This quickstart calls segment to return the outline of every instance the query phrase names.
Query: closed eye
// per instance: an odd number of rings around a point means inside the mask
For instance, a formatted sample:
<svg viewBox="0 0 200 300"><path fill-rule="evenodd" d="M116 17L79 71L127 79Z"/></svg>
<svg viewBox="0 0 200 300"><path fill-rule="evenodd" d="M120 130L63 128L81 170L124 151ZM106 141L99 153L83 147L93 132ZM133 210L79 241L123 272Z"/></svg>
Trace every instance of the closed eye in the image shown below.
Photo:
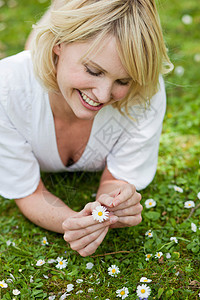
<svg viewBox="0 0 200 300"><path fill-rule="evenodd" d="M100 72L95 72L90 69L86 64L85 66L86 72L93 76L99 76L103 74L103 72L99 71Z"/></svg>
<svg viewBox="0 0 200 300"><path fill-rule="evenodd" d="M119 80L115 81L120 85L124 86L129 85L130 81L126 81Z"/></svg>

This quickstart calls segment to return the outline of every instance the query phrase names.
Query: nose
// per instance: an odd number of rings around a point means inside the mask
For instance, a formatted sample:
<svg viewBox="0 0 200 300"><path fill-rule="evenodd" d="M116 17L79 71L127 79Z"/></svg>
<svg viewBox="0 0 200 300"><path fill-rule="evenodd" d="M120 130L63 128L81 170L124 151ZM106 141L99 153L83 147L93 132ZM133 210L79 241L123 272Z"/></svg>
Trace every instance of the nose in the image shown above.
<svg viewBox="0 0 200 300"><path fill-rule="evenodd" d="M113 86L112 82L106 82L104 81L103 83L99 84L94 88L93 87L93 91L92 91L98 101L99 102L104 103L104 104L108 102L112 99Z"/></svg>

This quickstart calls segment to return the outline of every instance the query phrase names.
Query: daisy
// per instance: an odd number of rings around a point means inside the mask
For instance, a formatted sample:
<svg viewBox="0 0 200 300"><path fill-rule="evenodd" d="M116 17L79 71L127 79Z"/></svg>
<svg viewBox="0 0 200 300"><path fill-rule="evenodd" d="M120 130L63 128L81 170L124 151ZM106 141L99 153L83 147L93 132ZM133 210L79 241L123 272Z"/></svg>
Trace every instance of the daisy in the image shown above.
<svg viewBox="0 0 200 300"><path fill-rule="evenodd" d="M76 294L83 293L83 290L80 290L76 292Z"/></svg>
<svg viewBox="0 0 200 300"><path fill-rule="evenodd" d="M92 269L94 265L94 264L90 262L86 264L86 269Z"/></svg>
<svg viewBox="0 0 200 300"><path fill-rule="evenodd" d="M68 263L66 258L64 261L63 257L59 258L61 257L57 257L57 259L56 259L58 263L57 262L56 268L61 269L66 268L66 267Z"/></svg>
<svg viewBox="0 0 200 300"><path fill-rule="evenodd" d="M178 241L176 237L171 237L170 240L176 242L174 243L178 243Z"/></svg>
<svg viewBox="0 0 200 300"><path fill-rule="evenodd" d="M156 205L156 201L153 199L147 199L145 202L146 209L147 208L155 207Z"/></svg>
<svg viewBox="0 0 200 300"><path fill-rule="evenodd" d="M67 294L67 292L66 291L63 295L60 295L62 296L58 299L62 300L67 299L65 298L71 294Z"/></svg>
<svg viewBox="0 0 200 300"><path fill-rule="evenodd" d="M197 227L195 223L191 223L191 229L194 233L195 232L197 231Z"/></svg>
<svg viewBox="0 0 200 300"><path fill-rule="evenodd" d="M163 254L162 252L157 252L155 255L156 258L159 258L164 255Z"/></svg>
<svg viewBox="0 0 200 300"><path fill-rule="evenodd" d="M46 275L44 274L43 274L43 277L46 279L50 278Z"/></svg>
<svg viewBox="0 0 200 300"><path fill-rule="evenodd" d="M166 253L166 258L169 259L171 258L171 254L170 253Z"/></svg>
<svg viewBox="0 0 200 300"><path fill-rule="evenodd" d="M183 15L181 21L182 19L182 22L186 25L190 25L193 21L193 19L190 15L186 14L187 15Z"/></svg>
<svg viewBox="0 0 200 300"><path fill-rule="evenodd" d="M90 292L94 292L94 289L93 288L89 288L88 290L89 294Z"/></svg>
<svg viewBox="0 0 200 300"><path fill-rule="evenodd" d="M0 287L3 288L7 288L8 287L7 282L6 284L4 280L2 281L0 281Z"/></svg>
<svg viewBox="0 0 200 300"><path fill-rule="evenodd" d="M107 219L108 219L109 212L107 211L105 207L100 205L101 206L97 206L92 212L93 219L100 222L100 223Z"/></svg>
<svg viewBox="0 0 200 300"><path fill-rule="evenodd" d="M149 260L152 255L153 254L147 254L145 255L146 257L146 261L150 261Z"/></svg>
<svg viewBox="0 0 200 300"><path fill-rule="evenodd" d="M140 285L138 286L136 291L137 295L140 299L148 298L149 294L150 296L151 291L150 287L149 287L145 284Z"/></svg>
<svg viewBox="0 0 200 300"><path fill-rule="evenodd" d="M119 268L115 265L110 265L112 266L108 268L108 274L113 277L117 277L117 274L120 273Z"/></svg>
<svg viewBox="0 0 200 300"><path fill-rule="evenodd" d="M45 264L45 260L41 259L39 259L36 264L36 266L43 266L41 265Z"/></svg>
<svg viewBox="0 0 200 300"><path fill-rule="evenodd" d="M152 281L151 279L147 279L146 277L142 277L140 280L140 282L147 282L148 283Z"/></svg>
<svg viewBox="0 0 200 300"><path fill-rule="evenodd" d="M74 289L74 285L72 284L68 284L67 287L67 292L69 292L73 290Z"/></svg>
<svg viewBox="0 0 200 300"><path fill-rule="evenodd" d="M183 76L184 71L183 67L180 66L176 68L177 74L177 75L181 76L182 74ZM180 192L178 193L183 193L183 189L175 185L173 187L175 191ZM180 74L181 72L181 75Z"/></svg>
<svg viewBox="0 0 200 300"><path fill-rule="evenodd" d="M149 230L144 234L150 238L153 237L153 232L150 230Z"/></svg>
<svg viewBox="0 0 200 300"><path fill-rule="evenodd" d="M50 264L57 262L56 261L55 259L54 259L50 259L46 262Z"/></svg>
<svg viewBox="0 0 200 300"><path fill-rule="evenodd" d="M17 296L18 294L19 296L20 292L18 289L15 289L11 292L13 292L13 295Z"/></svg>
<svg viewBox="0 0 200 300"><path fill-rule="evenodd" d="M49 296L48 299L49 300L53 300L57 297L54 295L53 296Z"/></svg>
<svg viewBox="0 0 200 300"><path fill-rule="evenodd" d="M34 282L33 277L34 276L30 276L30 283L33 283Z"/></svg>
<svg viewBox="0 0 200 300"><path fill-rule="evenodd" d="M43 237L42 240L41 244L44 246L49 244L46 237Z"/></svg>
<svg viewBox="0 0 200 300"><path fill-rule="evenodd" d="M76 282L78 283L82 283L83 281L83 279L77 279Z"/></svg>
<svg viewBox="0 0 200 300"><path fill-rule="evenodd" d="M116 291L117 297L121 297L122 299L126 299L124 298L128 297L129 292L127 287L123 287L122 289L119 289Z"/></svg>
<svg viewBox="0 0 200 300"><path fill-rule="evenodd" d="M197 195L198 199L200 199L200 191Z"/></svg>
<svg viewBox="0 0 200 300"><path fill-rule="evenodd" d="M184 208L190 208L195 207L195 205L194 201L186 201L184 204Z"/></svg>

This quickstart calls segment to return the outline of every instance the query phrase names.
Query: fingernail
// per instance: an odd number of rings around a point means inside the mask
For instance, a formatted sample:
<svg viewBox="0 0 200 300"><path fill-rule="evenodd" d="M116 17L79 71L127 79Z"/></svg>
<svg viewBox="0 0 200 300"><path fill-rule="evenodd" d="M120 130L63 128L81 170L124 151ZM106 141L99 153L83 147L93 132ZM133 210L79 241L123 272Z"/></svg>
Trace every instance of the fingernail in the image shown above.
<svg viewBox="0 0 200 300"><path fill-rule="evenodd" d="M113 202L114 201L110 202L108 206L110 206L111 207L113 203Z"/></svg>
<svg viewBox="0 0 200 300"><path fill-rule="evenodd" d="M110 223L114 223L118 221L118 217L116 216L111 216L110 219Z"/></svg>
<svg viewBox="0 0 200 300"><path fill-rule="evenodd" d="M118 205L119 203L119 201L117 200L113 202L113 205L114 207Z"/></svg>

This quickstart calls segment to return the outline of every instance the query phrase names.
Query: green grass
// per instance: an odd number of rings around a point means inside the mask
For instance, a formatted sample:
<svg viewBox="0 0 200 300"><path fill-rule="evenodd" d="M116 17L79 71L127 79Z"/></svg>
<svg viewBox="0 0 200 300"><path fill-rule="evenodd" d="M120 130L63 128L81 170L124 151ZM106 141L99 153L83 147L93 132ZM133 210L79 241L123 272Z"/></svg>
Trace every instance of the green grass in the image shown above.
<svg viewBox="0 0 200 300"><path fill-rule="evenodd" d="M135 292L142 275L153 280L150 284L151 292L149 299L199 299L198 294L200 290L200 208L193 210L184 208L184 202L192 199L197 207L200 202L196 194L200 192L199 183L199 150L200 146L199 131L200 114L199 110L200 98L200 63L194 60L194 55L200 53L199 33L200 15L199 5L196 0L163 0L158 3L159 10L170 57L175 66L183 66L185 75L178 76L174 70L166 79L168 106L164 122L161 140L157 173L152 183L142 193L143 198L142 203L148 198L152 198L158 203L154 208L148 209L144 206L142 223L136 227L113 230L109 231L103 243L92 257L82 258L68 247L61 235L46 231L36 226L23 217L13 201L0 198L0 224L1 228L0 243L0 280L12 279L10 273L14 276L13 282L8 282L8 288L0 288L0 299L48 299L49 294L56 295L58 299L66 290L67 284L74 283L74 290L70 292L69 299L116 299L116 290L126 286L129 290L129 295L127 299L138 299ZM0 58L11 55L23 50L24 44L31 29L32 22L36 22L48 6L50 1L20 0L4 1L0 9ZM76 174L43 174L43 179L48 189L65 201L73 209L78 211L89 201L94 201L92 194L96 192L100 173L78 173ZM50 264L46 263L48 259L55 259L59 256L69 260L66 269L60 270L55 267L56 263ZM107 270L111 264L116 264L120 270L120 274L115 278L109 276ZM164 255L161 259L152 258L147 262L144 254L150 253L154 254L158 251L162 251ZM191 25L184 25L181 19L184 14L189 14L194 18ZM183 188L183 193L174 192L173 184ZM42 246L41 241L45 235L50 245ZM37 267L36 262L43 258L46 262L43 266ZM153 238L147 238L145 234L150 228L153 232ZM90 270L86 269L86 262L92 262L95 266ZM21 290L21 295L15 297L12 293L13 289ZM191 222L197 224L197 233L191 230ZM169 240L173 236L178 238L177 244ZM10 240L16 244L9 246L5 243ZM75 281L79 278L83 279L82 284ZM88 288L93 288L95 292L88 292ZM83 290L83 294L76 294L78 290ZM169 251L171 259L165 258ZM33 276L33 282L30 282L30 276Z"/></svg>

